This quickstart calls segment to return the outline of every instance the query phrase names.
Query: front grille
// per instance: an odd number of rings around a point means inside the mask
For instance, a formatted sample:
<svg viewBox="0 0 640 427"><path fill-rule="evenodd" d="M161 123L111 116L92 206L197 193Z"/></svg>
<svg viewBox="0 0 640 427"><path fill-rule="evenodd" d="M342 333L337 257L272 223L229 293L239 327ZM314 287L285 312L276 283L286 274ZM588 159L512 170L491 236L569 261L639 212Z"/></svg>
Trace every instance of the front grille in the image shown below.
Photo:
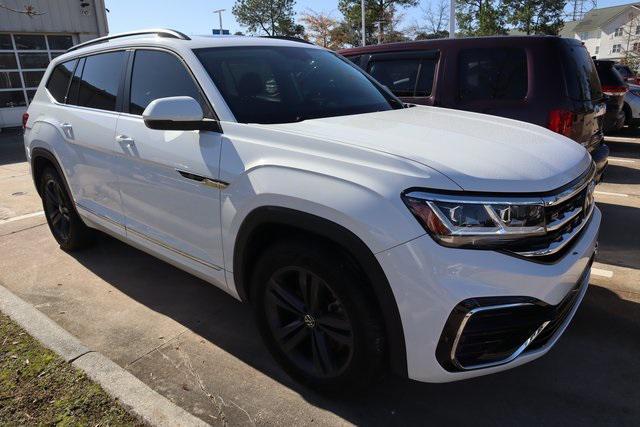
<svg viewBox="0 0 640 427"><path fill-rule="evenodd" d="M595 166L592 162L591 168L580 177L556 194L543 196L547 234L539 236L534 236L514 242L507 248L507 252L544 262L553 262L560 258L571 248L571 244L589 222L594 210Z"/></svg>
<svg viewBox="0 0 640 427"><path fill-rule="evenodd" d="M479 369L507 363L528 352L542 348L563 328L588 283L586 279L591 267L590 261L579 281L558 305L553 306L536 299L527 297L485 297L466 300L457 305L452 312L442 333L436 352L437 359L443 367L449 371L457 371Z"/></svg>

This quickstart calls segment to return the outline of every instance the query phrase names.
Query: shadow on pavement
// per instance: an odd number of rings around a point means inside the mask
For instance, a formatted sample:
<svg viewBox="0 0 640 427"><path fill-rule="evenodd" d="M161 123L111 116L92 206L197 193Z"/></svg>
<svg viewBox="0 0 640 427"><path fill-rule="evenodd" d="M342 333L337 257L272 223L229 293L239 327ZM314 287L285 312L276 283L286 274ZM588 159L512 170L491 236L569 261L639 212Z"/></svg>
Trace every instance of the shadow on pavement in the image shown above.
<svg viewBox="0 0 640 427"><path fill-rule="evenodd" d="M608 289L591 286L571 326L555 348L546 356L532 363L511 371L457 383L441 384L426 384L390 377L369 390L346 397L327 398L297 385L284 374L267 353L253 324L250 307L240 303L216 288L127 245L102 234L95 248L72 255L81 263L110 284L140 303L180 323L237 358L296 391L311 404L332 412L355 424L375 425L445 423L491 425L556 425L599 424L632 425L640 418L640 389L637 384L640 372L640 304L620 298Z"/></svg>
<svg viewBox="0 0 640 427"><path fill-rule="evenodd" d="M604 183L621 184L640 184L640 169L637 169L618 164L614 164L610 162L607 166L604 174L602 182Z"/></svg>
<svg viewBox="0 0 640 427"><path fill-rule="evenodd" d="M24 148L22 136L22 130L10 129L3 129L0 135L0 166L10 164L22 162L26 161L25 149Z"/></svg>
<svg viewBox="0 0 640 427"><path fill-rule="evenodd" d="M640 208L598 202L597 205L602 213L602 221L599 236L599 251L596 260L603 263L631 268L640 269Z"/></svg>
<svg viewBox="0 0 640 427"><path fill-rule="evenodd" d="M616 157L626 158L631 159L640 159L640 137L637 143L629 142L613 141L609 140L606 143L610 149L610 155Z"/></svg>

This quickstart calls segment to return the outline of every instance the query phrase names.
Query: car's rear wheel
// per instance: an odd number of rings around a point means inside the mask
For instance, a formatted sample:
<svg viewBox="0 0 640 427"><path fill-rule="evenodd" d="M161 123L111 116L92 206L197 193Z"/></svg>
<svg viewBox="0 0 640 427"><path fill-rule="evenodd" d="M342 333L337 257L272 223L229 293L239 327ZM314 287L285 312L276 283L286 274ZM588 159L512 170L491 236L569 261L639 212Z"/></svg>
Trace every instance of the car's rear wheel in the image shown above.
<svg viewBox="0 0 640 427"><path fill-rule="evenodd" d="M260 331L274 357L293 378L311 387L327 391L337 391L362 386L377 378L381 370L384 353L384 343L383 328L375 311L371 296L354 268L336 251L324 246L294 240L276 244L265 251L256 266L253 283L253 303Z"/></svg>
<svg viewBox="0 0 640 427"><path fill-rule="evenodd" d="M48 167L42 172L40 183L40 192L43 202L43 207L49 227L54 237L62 249L71 251L84 247L91 241L92 235L91 229L86 226L76 212L72 201L65 188L63 181L57 172L52 167Z"/></svg>

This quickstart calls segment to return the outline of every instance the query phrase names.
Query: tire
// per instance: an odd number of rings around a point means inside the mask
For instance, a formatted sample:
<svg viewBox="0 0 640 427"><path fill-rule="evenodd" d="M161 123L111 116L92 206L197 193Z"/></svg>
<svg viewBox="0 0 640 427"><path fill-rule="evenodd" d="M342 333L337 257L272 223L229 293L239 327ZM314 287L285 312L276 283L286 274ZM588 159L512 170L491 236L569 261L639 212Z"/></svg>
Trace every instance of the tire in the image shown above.
<svg viewBox="0 0 640 427"><path fill-rule="evenodd" d="M252 291L251 298L259 330L268 348L275 359L292 378L305 385L323 392L340 392L361 388L379 378L382 369L385 352L384 330L373 299L361 277L351 265L346 256L341 256L341 250L312 241L286 240L275 244L264 251L257 263L252 279Z"/></svg>
<svg viewBox="0 0 640 427"><path fill-rule="evenodd" d="M85 247L92 242L93 234L92 230L86 226L78 215L72 200L70 196L67 192L63 180L53 167L47 167L43 172L40 181L40 192L42 199L44 212L50 229L60 248L66 251L74 251Z"/></svg>

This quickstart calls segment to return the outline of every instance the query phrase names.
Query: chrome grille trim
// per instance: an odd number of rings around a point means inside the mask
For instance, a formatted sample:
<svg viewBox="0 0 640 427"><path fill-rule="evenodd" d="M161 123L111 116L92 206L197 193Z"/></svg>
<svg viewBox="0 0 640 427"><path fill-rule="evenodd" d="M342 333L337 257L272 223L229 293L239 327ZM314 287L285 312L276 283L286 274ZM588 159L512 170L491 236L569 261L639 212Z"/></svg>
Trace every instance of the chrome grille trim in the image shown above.
<svg viewBox="0 0 640 427"><path fill-rule="evenodd" d="M562 219L554 221L550 223L546 226L547 231L555 231L563 227L569 223L577 217L582 211L582 207L579 207L564 216Z"/></svg>
<svg viewBox="0 0 640 427"><path fill-rule="evenodd" d="M547 248L531 251L515 252L519 255L527 257L541 257L553 255L559 252L573 240L590 221L594 211L595 204L592 204L589 212L580 223L580 224L567 233L561 235L561 240L552 242Z"/></svg>
<svg viewBox="0 0 640 427"><path fill-rule="evenodd" d="M542 198L546 206L555 206L568 200L575 196L585 189L595 177L596 170L595 163L592 162L590 168L580 177L576 180L574 184L558 193L550 196L546 196Z"/></svg>

